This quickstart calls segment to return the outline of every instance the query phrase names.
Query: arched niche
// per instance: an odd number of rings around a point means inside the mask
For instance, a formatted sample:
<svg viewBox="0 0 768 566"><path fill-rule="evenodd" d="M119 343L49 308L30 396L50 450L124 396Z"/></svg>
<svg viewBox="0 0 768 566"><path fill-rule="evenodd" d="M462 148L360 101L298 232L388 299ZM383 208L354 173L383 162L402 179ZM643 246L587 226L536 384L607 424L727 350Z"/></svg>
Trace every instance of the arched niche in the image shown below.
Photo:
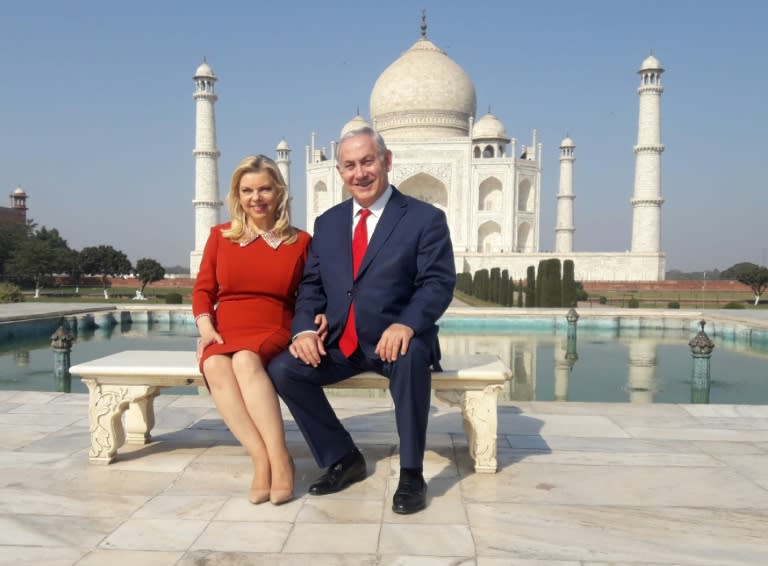
<svg viewBox="0 0 768 566"><path fill-rule="evenodd" d="M482 253L491 253L499 250L501 246L501 229L498 223L494 221L485 221L478 229L478 251Z"/></svg>
<svg viewBox="0 0 768 566"><path fill-rule="evenodd" d="M501 211L503 204L503 194L501 181L495 177L489 177L481 182L479 187L478 208L479 211Z"/></svg>
<svg viewBox="0 0 768 566"><path fill-rule="evenodd" d="M529 179L523 179L518 186L518 211L532 211L533 207L532 198L531 183Z"/></svg>
<svg viewBox="0 0 768 566"><path fill-rule="evenodd" d="M440 181L431 175L421 172L406 179L398 185L398 189L403 193L428 203L432 204L445 211L448 205L448 194L445 185Z"/></svg>
<svg viewBox="0 0 768 566"><path fill-rule="evenodd" d="M523 222L518 225L517 234L517 248L518 252L524 252L533 251L533 245L531 227L528 222Z"/></svg>

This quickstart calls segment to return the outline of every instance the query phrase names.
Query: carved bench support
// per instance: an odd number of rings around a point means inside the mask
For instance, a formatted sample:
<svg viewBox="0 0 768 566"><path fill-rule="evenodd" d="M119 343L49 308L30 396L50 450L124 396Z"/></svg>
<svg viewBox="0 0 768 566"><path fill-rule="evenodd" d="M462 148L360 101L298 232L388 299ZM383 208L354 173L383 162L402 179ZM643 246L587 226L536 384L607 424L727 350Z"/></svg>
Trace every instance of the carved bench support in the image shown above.
<svg viewBox="0 0 768 566"><path fill-rule="evenodd" d="M159 387L147 385L124 385L100 384L96 379L82 378L89 390L89 418L91 445L89 453L91 463L109 464L113 459L118 449L125 443L126 435L121 416L133 404L127 418L129 429L129 442L143 444L150 438L149 434L154 423L153 400L159 393Z"/></svg>
<svg viewBox="0 0 768 566"><path fill-rule="evenodd" d="M469 453L475 464L474 468L476 473L497 473L497 400L499 391L504 388L500 385L487 385L481 390L446 390L434 392L437 397L453 406L459 406L462 412L463 426L468 445Z"/></svg>

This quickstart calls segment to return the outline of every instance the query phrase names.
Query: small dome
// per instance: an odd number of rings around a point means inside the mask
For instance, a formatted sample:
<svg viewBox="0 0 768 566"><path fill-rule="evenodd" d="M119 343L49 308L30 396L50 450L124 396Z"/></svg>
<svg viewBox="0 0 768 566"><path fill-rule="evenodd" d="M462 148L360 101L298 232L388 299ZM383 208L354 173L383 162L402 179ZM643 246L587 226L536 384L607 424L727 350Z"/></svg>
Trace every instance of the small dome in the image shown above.
<svg viewBox="0 0 768 566"><path fill-rule="evenodd" d="M489 112L476 121L472 130L472 137L474 140L483 139L487 139L502 140L509 143L510 138L508 137L503 124L499 119Z"/></svg>
<svg viewBox="0 0 768 566"><path fill-rule="evenodd" d="M640 71L651 70L663 70L662 66L659 60L653 55L649 55L642 63L641 66Z"/></svg>
<svg viewBox="0 0 768 566"><path fill-rule="evenodd" d="M214 74L212 69L208 63L204 61L197 69L194 76L195 78L200 77L210 77L215 78L215 74Z"/></svg>
<svg viewBox="0 0 768 566"><path fill-rule="evenodd" d="M476 97L474 85L464 70L444 52L423 36L389 66L377 79L370 96L370 115L375 128L387 138L434 138L467 136L469 119L476 114Z"/></svg>
<svg viewBox="0 0 768 566"><path fill-rule="evenodd" d="M27 196L26 192L20 187L18 187L14 190L13 195L14 196Z"/></svg>
<svg viewBox="0 0 768 566"><path fill-rule="evenodd" d="M560 146L561 148L570 147L575 147L574 143L570 137L566 137L561 141Z"/></svg>
<svg viewBox="0 0 768 566"><path fill-rule="evenodd" d="M370 127L370 125L359 113L346 123L341 130L340 135L340 139L348 132L366 127Z"/></svg>
<svg viewBox="0 0 768 566"><path fill-rule="evenodd" d="M278 143L277 147L276 145L276 150L280 151L281 150L290 150L290 148L287 142L283 139Z"/></svg>

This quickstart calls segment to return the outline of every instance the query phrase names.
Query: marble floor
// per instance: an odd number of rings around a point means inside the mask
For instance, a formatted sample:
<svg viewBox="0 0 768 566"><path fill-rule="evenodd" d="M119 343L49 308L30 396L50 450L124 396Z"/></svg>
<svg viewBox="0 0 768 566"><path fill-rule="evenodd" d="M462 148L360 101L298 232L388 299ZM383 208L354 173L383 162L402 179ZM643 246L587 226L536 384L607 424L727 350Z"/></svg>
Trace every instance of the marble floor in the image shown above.
<svg viewBox="0 0 768 566"><path fill-rule="evenodd" d="M429 507L411 516L395 515L390 507L399 467L392 406L388 398L333 397L333 402L367 459L369 478L339 494L317 497L306 495L307 485L320 474L291 418L286 414L289 445L297 466L297 498L285 506L250 505L245 496L250 479L249 460L226 429L207 395L162 395L156 399L157 422L152 444L122 448L115 463L105 466L88 464L87 395L9 391L0 392L0 563L59 566L122 565L374 565L581 566L700 565L768 565L768 406L599 404L540 402L506 404L499 409L499 473L492 475L473 474L458 410L435 401L432 408L425 468L429 489Z"/></svg>

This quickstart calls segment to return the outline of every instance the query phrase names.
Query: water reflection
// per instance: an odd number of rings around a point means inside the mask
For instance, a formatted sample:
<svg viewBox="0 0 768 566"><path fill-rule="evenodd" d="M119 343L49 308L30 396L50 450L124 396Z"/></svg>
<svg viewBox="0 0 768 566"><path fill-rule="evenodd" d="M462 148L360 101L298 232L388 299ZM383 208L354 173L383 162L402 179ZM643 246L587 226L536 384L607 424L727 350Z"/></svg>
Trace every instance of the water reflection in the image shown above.
<svg viewBox="0 0 768 566"><path fill-rule="evenodd" d="M737 350L722 348L713 357L713 365L722 369L705 382L696 379L692 371L692 359L687 333L651 332L638 330L617 336L604 332L579 332L578 337L546 333L463 334L454 332L440 332L441 350L446 354L497 354L512 370L512 377L499 398L506 401L530 401L535 400L625 402L644 404L658 402L693 403L768 403L767 353L750 350L750 356L738 355ZM712 401L712 395L716 390L718 397Z"/></svg>
<svg viewBox="0 0 768 566"><path fill-rule="evenodd" d="M473 324L471 331L442 329L440 335L441 349L445 355L489 354L498 356L513 372L500 397L504 401L550 401L658 403L745 403L768 404L768 345L753 346L716 336L718 347L711 361L711 381L695 380L689 343L691 332L655 332L640 328L603 330L579 329L578 335L550 329L483 331ZM139 320L122 317L96 328L85 317L68 328L76 336L71 355L72 365L123 350L140 349L167 350L193 350L197 333L191 321L160 312ZM44 337L0 343L0 389L55 391L53 355L49 330ZM80 380L72 379L72 392L86 392Z"/></svg>

